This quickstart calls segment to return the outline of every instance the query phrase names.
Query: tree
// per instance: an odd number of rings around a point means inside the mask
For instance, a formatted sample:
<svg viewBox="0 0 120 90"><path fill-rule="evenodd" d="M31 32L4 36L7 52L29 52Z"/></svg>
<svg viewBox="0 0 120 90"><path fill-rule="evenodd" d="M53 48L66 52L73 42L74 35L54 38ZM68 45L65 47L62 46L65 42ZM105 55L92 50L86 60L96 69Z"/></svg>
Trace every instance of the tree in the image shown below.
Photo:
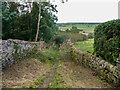
<svg viewBox="0 0 120 90"><path fill-rule="evenodd" d="M11 32L12 34L13 26L12 28L14 21L15 23L15 19L19 16L18 15L16 11L12 12L10 12L10 8L8 6L7 8L7 3L5 2L3 3L2 4L2 38L5 39L12 37Z"/></svg>
<svg viewBox="0 0 120 90"><path fill-rule="evenodd" d="M36 42L38 38L39 28L41 15L41 0L40 0L39 5L39 14L38 18L37 31L35 39L35 43ZM66 2L63 0L61 0L62 3ZM50 0L49 0L49 4L50 2ZM68 0L66 0L67 3Z"/></svg>
<svg viewBox="0 0 120 90"><path fill-rule="evenodd" d="M3 16L2 20L3 18L2 24L3 22L3 39L13 38L14 39L30 40L34 41L36 36L37 37L36 39L37 41L41 39L39 38L43 38L43 40L47 41L52 40L53 36L55 36L55 35L57 28L56 24L57 18L54 13L56 13L57 12L56 7L56 5L52 5L50 2L46 2L42 3L41 1L41 5L36 2L30 3L26 2L19 3L18 1L17 3L11 2L6 2L2 7L6 9L2 9L3 11L2 16ZM38 8L41 6L41 9ZM8 10L7 12L5 11ZM40 28L40 32L39 30ZM5 25L7 26L4 26Z"/></svg>
<svg viewBox="0 0 120 90"><path fill-rule="evenodd" d="M7 35L10 34L8 38L5 34L5 36L6 39L10 38L24 40L29 41L27 40L34 41L35 39L36 34L37 30L36 32L37 27L36 27L38 23L38 20L37 22L39 13L38 7L39 9L39 4L36 2L34 2L31 9L31 12L28 11L28 10L24 13L23 13L16 18L16 19L12 26L12 30L10 29L8 30L11 30L11 35L6 29L6 32L5 32ZM39 39L43 38L43 40L47 42L51 40L53 40L51 39L55 36L57 28L56 24L57 18L57 17L53 14L57 12L56 7L56 6L51 4L47 2L43 2L45 3L42 3L41 8L41 18L40 22L41 24L39 26L40 30L38 34L38 39L36 40L41 40ZM49 8L47 7L48 5L49 7ZM8 28L10 27L8 26L7 26Z"/></svg>
<svg viewBox="0 0 120 90"><path fill-rule="evenodd" d="M41 11L41 0L39 3L39 14L38 18L37 31L35 40L36 42L38 38L39 28L40 23Z"/></svg>
<svg viewBox="0 0 120 90"><path fill-rule="evenodd" d="M56 7L56 5L53 5L47 2L44 2L41 9L42 10L41 15L42 19L41 17L41 22L39 23L41 23L40 27L40 31L38 37L39 35L39 40L41 36L43 39L44 40L47 42L50 40L52 40L56 33L57 28L58 29L56 25L56 21L58 20L56 16L53 14L57 12Z"/></svg>

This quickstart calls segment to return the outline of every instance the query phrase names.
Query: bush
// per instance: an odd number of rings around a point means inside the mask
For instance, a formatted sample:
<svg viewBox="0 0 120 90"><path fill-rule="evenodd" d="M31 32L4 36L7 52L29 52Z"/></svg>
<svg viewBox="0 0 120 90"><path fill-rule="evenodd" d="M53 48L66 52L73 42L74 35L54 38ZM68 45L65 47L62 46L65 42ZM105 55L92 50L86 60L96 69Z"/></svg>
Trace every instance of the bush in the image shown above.
<svg viewBox="0 0 120 90"><path fill-rule="evenodd" d="M95 40L94 45L94 51L96 55L101 57L106 60L112 64L116 65L114 64L116 64L116 59L117 59L120 52L120 19L118 20L114 20L110 21L100 24L95 28L94 35L94 42Z"/></svg>
<svg viewBox="0 0 120 90"><path fill-rule="evenodd" d="M93 33L89 33L88 36L89 40L90 39L94 37Z"/></svg>
<svg viewBox="0 0 120 90"><path fill-rule="evenodd" d="M60 35L62 36L56 36L54 40L56 44L60 45L61 44L67 40L69 38L65 35Z"/></svg>
<svg viewBox="0 0 120 90"><path fill-rule="evenodd" d="M72 33L68 35L69 39L70 37L72 42L83 41L87 39L87 36L82 34L74 33Z"/></svg>
<svg viewBox="0 0 120 90"><path fill-rule="evenodd" d="M70 30L70 32L75 33L79 33L79 29L78 31L77 27L73 26L72 27Z"/></svg>
<svg viewBox="0 0 120 90"><path fill-rule="evenodd" d="M83 41L87 39L87 36L83 34L79 33L81 34L77 33L75 33L60 31L62 32L59 32L57 36L58 36L65 39L64 41L66 41L66 39L71 39L71 40L73 43L79 41ZM57 38L57 37L56 36L56 38ZM54 38L54 40L55 40L55 39Z"/></svg>

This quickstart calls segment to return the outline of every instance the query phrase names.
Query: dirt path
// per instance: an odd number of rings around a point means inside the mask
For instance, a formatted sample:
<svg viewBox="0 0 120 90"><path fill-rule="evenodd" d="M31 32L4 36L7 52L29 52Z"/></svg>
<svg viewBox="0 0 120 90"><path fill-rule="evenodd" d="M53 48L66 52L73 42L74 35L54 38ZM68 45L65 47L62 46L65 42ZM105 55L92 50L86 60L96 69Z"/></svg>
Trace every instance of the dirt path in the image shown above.
<svg viewBox="0 0 120 90"><path fill-rule="evenodd" d="M111 86L109 84L102 80L98 77L97 77L93 71L88 68L78 64L76 64L72 61L69 53L65 54L63 54L61 62L60 60L59 63L57 62L58 63L57 66L56 72L57 72L51 83L51 86L49 83L49 88L110 88Z"/></svg>
<svg viewBox="0 0 120 90"><path fill-rule="evenodd" d="M43 83L44 84L40 87L43 88L47 88L48 84L50 83L53 78L55 74L56 64L56 59L55 62L49 75L48 75Z"/></svg>
<svg viewBox="0 0 120 90"><path fill-rule="evenodd" d="M102 88L111 87L109 84L101 80L96 76L95 77L94 72L89 69L79 65L76 65L74 62L70 61L72 62L68 61L70 62L61 62L61 64L60 64L58 69L57 70L60 74L64 81L64 84L68 85L66 86L71 86L73 88Z"/></svg>
<svg viewBox="0 0 120 90"><path fill-rule="evenodd" d="M28 58L28 59L23 60L18 63L14 65L11 66L13 67L7 68L8 69L2 71L2 87L5 88L20 88L24 85L29 87L30 84L35 82L33 81L35 80L42 76L48 72L50 72L50 64L46 63L44 63L40 62L40 60L32 58Z"/></svg>
<svg viewBox="0 0 120 90"><path fill-rule="evenodd" d="M110 85L96 76L93 71L88 68L83 66L79 64L75 64L71 59L71 57L70 53L61 51L63 52L61 53L57 52L55 56L56 58L55 62L51 65L49 60L46 61L46 63L40 62L40 60L32 58L27 59L22 61L3 71L2 76L3 82L3 87L6 88L20 88L24 85L28 86L28 88L31 83L35 85L36 85L35 82L36 79L40 79L37 86L41 88L77 88L104 88L111 87ZM60 53L62 55L59 57ZM39 83L43 83L41 84L39 86ZM45 78L44 80L41 78Z"/></svg>

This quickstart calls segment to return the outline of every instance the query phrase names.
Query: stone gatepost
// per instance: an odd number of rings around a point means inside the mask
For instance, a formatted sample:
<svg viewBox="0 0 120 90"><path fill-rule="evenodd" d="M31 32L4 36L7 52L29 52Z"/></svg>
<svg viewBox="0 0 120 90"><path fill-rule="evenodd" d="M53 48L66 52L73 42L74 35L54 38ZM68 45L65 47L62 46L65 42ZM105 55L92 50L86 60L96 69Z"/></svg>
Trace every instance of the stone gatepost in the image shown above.
<svg viewBox="0 0 120 90"><path fill-rule="evenodd" d="M116 62L117 64L117 68L120 72L120 55L119 53L119 57L118 57Z"/></svg>

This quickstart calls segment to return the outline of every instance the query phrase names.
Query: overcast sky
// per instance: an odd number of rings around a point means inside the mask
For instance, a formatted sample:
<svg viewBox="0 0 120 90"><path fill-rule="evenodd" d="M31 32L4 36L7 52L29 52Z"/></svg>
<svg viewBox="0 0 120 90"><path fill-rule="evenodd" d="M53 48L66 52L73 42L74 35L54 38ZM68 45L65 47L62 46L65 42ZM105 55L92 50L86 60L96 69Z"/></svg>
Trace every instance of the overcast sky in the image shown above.
<svg viewBox="0 0 120 90"><path fill-rule="evenodd" d="M58 15L57 13L58 19L58 23L73 22L104 22L109 20L118 19L118 1L120 0L67 0L69 1L63 4L64 3L60 3L60 0L57 0L53 3L57 5Z"/></svg>

